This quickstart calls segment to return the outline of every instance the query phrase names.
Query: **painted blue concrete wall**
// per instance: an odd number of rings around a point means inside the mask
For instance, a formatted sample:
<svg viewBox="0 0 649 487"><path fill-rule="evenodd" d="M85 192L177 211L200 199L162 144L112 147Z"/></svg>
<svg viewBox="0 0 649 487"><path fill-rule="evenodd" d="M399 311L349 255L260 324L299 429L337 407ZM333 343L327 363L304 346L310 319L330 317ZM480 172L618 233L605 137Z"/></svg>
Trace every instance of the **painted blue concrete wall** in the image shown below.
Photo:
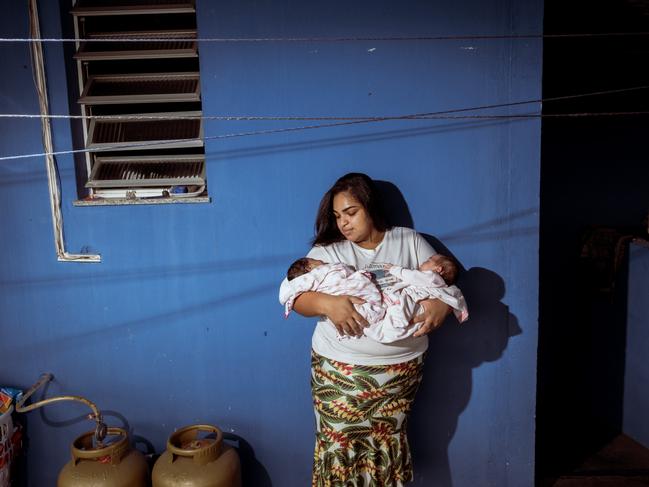
<svg viewBox="0 0 649 487"><path fill-rule="evenodd" d="M646 420L646 413L649 408L649 394L646 385L649 381L649 365L645 357L649 346L649 305L646 299L649 288L649 247L646 243L630 244L629 256L628 298L625 371L624 378L624 397L623 432L649 448L649 426Z"/></svg>
<svg viewBox="0 0 649 487"><path fill-rule="evenodd" d="M313 420L309 388L309 349L313 320L295 317L285 321L276 297L278 284L289 262L307 251L319 198L339 175L358 170L395 185L405 198L416 229L437 238L468 269L461 281L474 317L462 328L450 323L432 336L425 377L411 423L417 486L520 486L533 484L535 379L536 375L540 122L538 120L430 120L389 122L209 141L207 146L210 205L73 208L75 194L73 159L59 156L67 248L74 253L85 248L102 253L101 265L60 263L55 260L43 159L0 162L1 245L0 270L0 382L27 387L45 370L57 376L47 394L78 393L96 401L114 425L126 420L136 438L160 451L174 427L200 421L214 423L242 441L247 486L300 487L309 483L312 450ZM204 113L216 115L401 115L540 98L541 43L530 39L399 42L205 44L200 47ZM542 31L542 1L387 2L209 1L198 1L199 34L203 37L396 36L529 33ZM68 458L67 444L91 425L77 419L84 409L59 404L29 416L29 485L53 485L58 469ZM25 44L0 45L4 76L0 80L0 112L38 112ZM37 122L0 122L0 154L40 152L40 130ZM63 49L48 43L46 59L52 113L68 112ZM27 37L27 13L23 3L9 2L0 21L3 36ZM256 123L216 122L206 125L206 135L305 125L311 122ZM61 35L57 2L41 2L43 36ZM54 123L56 149L71 148L70 124ZM524 113L523 107L500 113Z"/></svg>

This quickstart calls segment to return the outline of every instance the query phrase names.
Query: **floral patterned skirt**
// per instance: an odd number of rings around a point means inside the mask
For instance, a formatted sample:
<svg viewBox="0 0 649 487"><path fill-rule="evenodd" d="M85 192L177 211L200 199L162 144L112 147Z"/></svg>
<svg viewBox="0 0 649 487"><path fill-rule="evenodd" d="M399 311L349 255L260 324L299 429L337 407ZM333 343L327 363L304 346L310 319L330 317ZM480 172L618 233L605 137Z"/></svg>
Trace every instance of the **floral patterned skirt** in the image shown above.
<svg viewBox="0 0 649 487"><path fill-rule="evenodd" d="M406 434L407 418L423 374L423 356L404 363L372 366L353 365L331 360L312 352L312 393L317 424L312 483L312 487L399 487L413 479L412 462Z"/></svg>

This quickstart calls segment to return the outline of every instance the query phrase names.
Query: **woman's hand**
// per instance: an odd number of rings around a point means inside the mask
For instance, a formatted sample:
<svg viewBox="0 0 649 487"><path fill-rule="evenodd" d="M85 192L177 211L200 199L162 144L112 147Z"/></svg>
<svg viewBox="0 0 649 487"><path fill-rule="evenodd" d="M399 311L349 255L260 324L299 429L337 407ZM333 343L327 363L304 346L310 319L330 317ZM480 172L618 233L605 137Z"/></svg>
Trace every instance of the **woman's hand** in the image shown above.
<svg viewBox="0 0 649 487"><path fill-rule="evenodd" d="M325 314L334 325L340 335L359 336L363 335L363 328L368 326L368 321L355 309L354 304L364 304L364 300L355 296L341 295L340 296L328 295L325 301L324 308Z"/></svg>
<svg viewBox="0 0 649 487"><path fill-rule="evenodd" d="M445 319L451 312L451 307L445 303L437 299L427 299L420 301L418 303L423 309L422 313L415 316L411 321L411 326L421 322L420 328L412 335L416 337L422 336L438 328L442 324Z"/></svg>

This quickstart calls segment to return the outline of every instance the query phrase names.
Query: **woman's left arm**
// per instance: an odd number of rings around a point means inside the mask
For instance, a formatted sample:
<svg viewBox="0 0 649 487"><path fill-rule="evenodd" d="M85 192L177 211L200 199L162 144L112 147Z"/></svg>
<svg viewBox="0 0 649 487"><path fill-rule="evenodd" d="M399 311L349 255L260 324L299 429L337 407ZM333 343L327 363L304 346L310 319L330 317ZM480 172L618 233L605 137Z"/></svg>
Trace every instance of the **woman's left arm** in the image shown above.
<svg viewBox="0 0 649 487"><path fill-rule="evenodd" d="M412 318L411 325L421 323L420 328L412 335L416 337L422 336L440 327L448 315L451 313L452 309L449 305L437 299L427 299L419 302L424 311ZM427 241L419 234L415 232L415 247L419 265L426 260L432 255L437 253Z"/></svg>
<svg viewBox="0 0 649 487"><path fill-rule="evenodd" d="M411 325L421 323L420 327L413 335L413 337L418 337L426 334L440 327L448 315L451 313L452 309L449 305L437 299L428 299L420 301L418 304L423 308L423 312L412 318Z"/></svg>

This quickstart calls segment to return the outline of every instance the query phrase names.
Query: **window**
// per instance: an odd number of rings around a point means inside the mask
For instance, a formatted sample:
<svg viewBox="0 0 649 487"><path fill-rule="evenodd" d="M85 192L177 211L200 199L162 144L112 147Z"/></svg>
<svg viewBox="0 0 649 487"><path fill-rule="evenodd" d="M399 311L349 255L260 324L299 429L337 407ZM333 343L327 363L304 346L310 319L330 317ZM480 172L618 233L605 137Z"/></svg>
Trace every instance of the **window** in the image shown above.
<svg viewBox="0 0 649 487"><path fill-rule="evenodd" d="M78 101L83 119L83 133L87 179L85 185L92 198L124 198L135 199L151 197L183 198L205 195L207 190L200 86L195 4L193 0L75 0L71 11L76 39L75 59L80 95Z"/></svg>

